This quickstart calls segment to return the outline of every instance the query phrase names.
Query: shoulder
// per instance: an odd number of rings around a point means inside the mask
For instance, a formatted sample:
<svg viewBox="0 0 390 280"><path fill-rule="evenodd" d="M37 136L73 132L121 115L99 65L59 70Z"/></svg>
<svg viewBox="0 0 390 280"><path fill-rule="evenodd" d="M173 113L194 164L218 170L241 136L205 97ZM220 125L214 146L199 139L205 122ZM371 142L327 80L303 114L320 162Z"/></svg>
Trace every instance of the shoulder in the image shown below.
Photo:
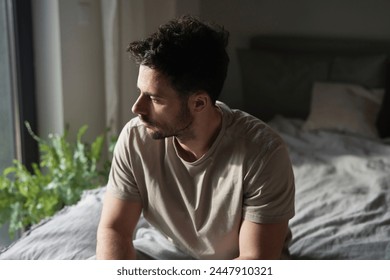
<svg viewBox="0 0 390 280"><path fill-rule="evenodd" d="M134 117L125 124L120 132L118 141L126 142L135 140L140 141L146 141L147 135L146 129L138 117Z"/></svg>
<svg viewBox="0 0 390 280"><path fill-rule="evenodd" d="M267 124L261 120L239 109L231 109L223 103L217 103L223 112L226 125L225 136L226 137L235 143L242 143L249 149L259 149L274 150L285 146L284 142L278 133Z"/></svg>
<svg viewBox="0 0 390 280"><path fill-rule="evenodd" d="M126 134L128 135L132 133L142 133L143 127L142 123L141 122L138 117L134 117L127 122L122 129L121 134Z"/></svg>
<svg viewBox="0 0 390 280"><path fill-rule="evenodd" d="M169 140L169 138L162 139L158 140L152 138L148 132L146 127L137 116L126 123L122 129L119 135L116 146L117 146L118 144L119 148L134 152L140 155L142 154L144 155L156 153L165 148L165 146Z"/></svg>
<svg viewBox="0 0 390 280"><path fill-rule="evenodd" d="M115 148L119 152L124 152L128 153L135 150L139 153L141 151L145 149L144 147L148 147L152 146L154 142L152 140L148 135L145 127L139 119L140 118L136 117L128 121L123 127L120 133L116 143Z"/></svg>

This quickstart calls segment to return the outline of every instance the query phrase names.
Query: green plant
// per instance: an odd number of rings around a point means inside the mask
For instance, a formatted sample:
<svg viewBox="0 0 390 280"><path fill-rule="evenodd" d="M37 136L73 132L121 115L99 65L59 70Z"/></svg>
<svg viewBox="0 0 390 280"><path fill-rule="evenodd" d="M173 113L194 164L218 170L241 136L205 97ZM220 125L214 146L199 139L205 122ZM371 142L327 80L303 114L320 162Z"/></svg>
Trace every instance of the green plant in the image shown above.
<svg viewBox="0 0 390 280"><path fill-rule="evenodd" d="M37 223L41 220L52 215L65 206L76 203L80 198L83 191L105 185L109 170L109 164L100 163L104 144L104 136L98 136L90 145L81 140L87 129L87 125L82 127L78 131L76 143L70 143L67 139L68 130L62 135L49 135L48 140L43 140L33 133L28 123L25 123L32 137L39 143L40 163L32 163L32 171L28 170L21 162L14 160L13 165L5 169L0 177L0 225L9 222L9 233L12 238L17 230L26 228Z"/></svg>

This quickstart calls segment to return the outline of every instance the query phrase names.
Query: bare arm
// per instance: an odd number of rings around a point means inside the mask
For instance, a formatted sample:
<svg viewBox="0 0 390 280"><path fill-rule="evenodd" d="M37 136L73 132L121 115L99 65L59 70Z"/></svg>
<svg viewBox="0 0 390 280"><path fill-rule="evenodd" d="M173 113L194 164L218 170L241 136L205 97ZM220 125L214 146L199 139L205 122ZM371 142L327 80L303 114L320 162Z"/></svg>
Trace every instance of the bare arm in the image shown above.
<svg viewBox="0 0 390 280"><path fill-rule="evenodd" d="M132 202L121 200L115 197L108 191L105 195L102 213L97 235L97 244L96 255L97 259L135 259L136 256L132 241L133 232L140 216L142 210L142 206L140 202Z"/></svg>
<svg viewBox="0 0 390 280"><path fill-rule="evenodd" d="M280 259L284 243L288 230L288 221L275 224L259 224L244 220L241 226L239 236L239 257L236 259Z"/></svg>

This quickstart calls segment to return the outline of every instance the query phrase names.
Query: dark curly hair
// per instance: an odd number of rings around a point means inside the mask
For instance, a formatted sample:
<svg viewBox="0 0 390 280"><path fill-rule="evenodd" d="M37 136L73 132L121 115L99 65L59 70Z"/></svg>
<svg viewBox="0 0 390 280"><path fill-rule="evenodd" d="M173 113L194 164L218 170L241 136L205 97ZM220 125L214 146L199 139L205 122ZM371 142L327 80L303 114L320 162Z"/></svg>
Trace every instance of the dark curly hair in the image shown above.
<svg viewBox="0 0 390 280"><path fill-rule="evenodd" d="M144 65L162 72L169 77L173 86L180 94L185 96L199 90L203 90L207 92L213 102L217 100L219 96L226 78L229 59L226 49L228 42L229 33L223 27L203 22L195 17L187 15L173 20L159 27L158 31L154 33L144 40L130 43L127 50L135 60L137 64Z"/></svg>

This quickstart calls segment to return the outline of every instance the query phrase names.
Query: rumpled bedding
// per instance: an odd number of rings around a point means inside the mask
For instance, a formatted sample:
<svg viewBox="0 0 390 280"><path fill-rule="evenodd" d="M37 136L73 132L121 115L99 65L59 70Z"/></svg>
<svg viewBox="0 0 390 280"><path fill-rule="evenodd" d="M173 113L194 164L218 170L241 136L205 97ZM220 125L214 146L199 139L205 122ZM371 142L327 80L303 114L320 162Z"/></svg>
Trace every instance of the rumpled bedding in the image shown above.
<svg viewBox="0 0 390 280"><path fill-rule="evenodd" d="M99 189L85 191L80 201L75 205L66 207L53 216L42 221L24 233L22 237L7 248L0 249L0 260L60 260L87 259L95 256L96 244L96 233L102 207L102 199L105 188L97 188Z"/></svg>
<svg viewBox="0 0 390 280"><path fill-rule="evenodd" d="M379 140L367 139L328 131L308 132L301 129L303 122L299 120L286 119L282 117L277 117L269 124L280 133L289 147L290 155L293 165L296 183L296 214L290 223L293 236L290 251L293 257L299 259L390 259L390 212L388 208L390 204L390 145Z"/></svg>
<svg viewBox="0 0 390 280"><path fill-rule="evenodd" d="M54 216L42 221L24 233L22 237L6 248L0 248L0 260L91 260L95 259L97 230L102 208L102 202L106 187L101 187L97 189L85 191L80 201L75 205L66 207ZM156 229L153 227L141 216L134 234L134 246L137 251L138 258L143 259L190 259L191 257L178 249Z"/></svg>
<svg viewBox="0 0 390 280"><path fill-rule="evenodd" d="M281 134L288 146L294 170L296 183L296 214L290 223L293 236L290 248L291 256L296 259L390 259L390 212L388 208L390 204L390 145L377 140L372 140L328 131L308 132L301 129L303 121L277 117L269 124ZM93 259L95 255L96 241L96 232L100 216L105 186L99 189L86 191L78 204L65 208L53 217L43 221L25 233L23 237L7 248L0 250L0 259ZM184 259L189 257L175 248L171 242L141 218L137 228L134 244L143 257L159 259Z"/></svg>

